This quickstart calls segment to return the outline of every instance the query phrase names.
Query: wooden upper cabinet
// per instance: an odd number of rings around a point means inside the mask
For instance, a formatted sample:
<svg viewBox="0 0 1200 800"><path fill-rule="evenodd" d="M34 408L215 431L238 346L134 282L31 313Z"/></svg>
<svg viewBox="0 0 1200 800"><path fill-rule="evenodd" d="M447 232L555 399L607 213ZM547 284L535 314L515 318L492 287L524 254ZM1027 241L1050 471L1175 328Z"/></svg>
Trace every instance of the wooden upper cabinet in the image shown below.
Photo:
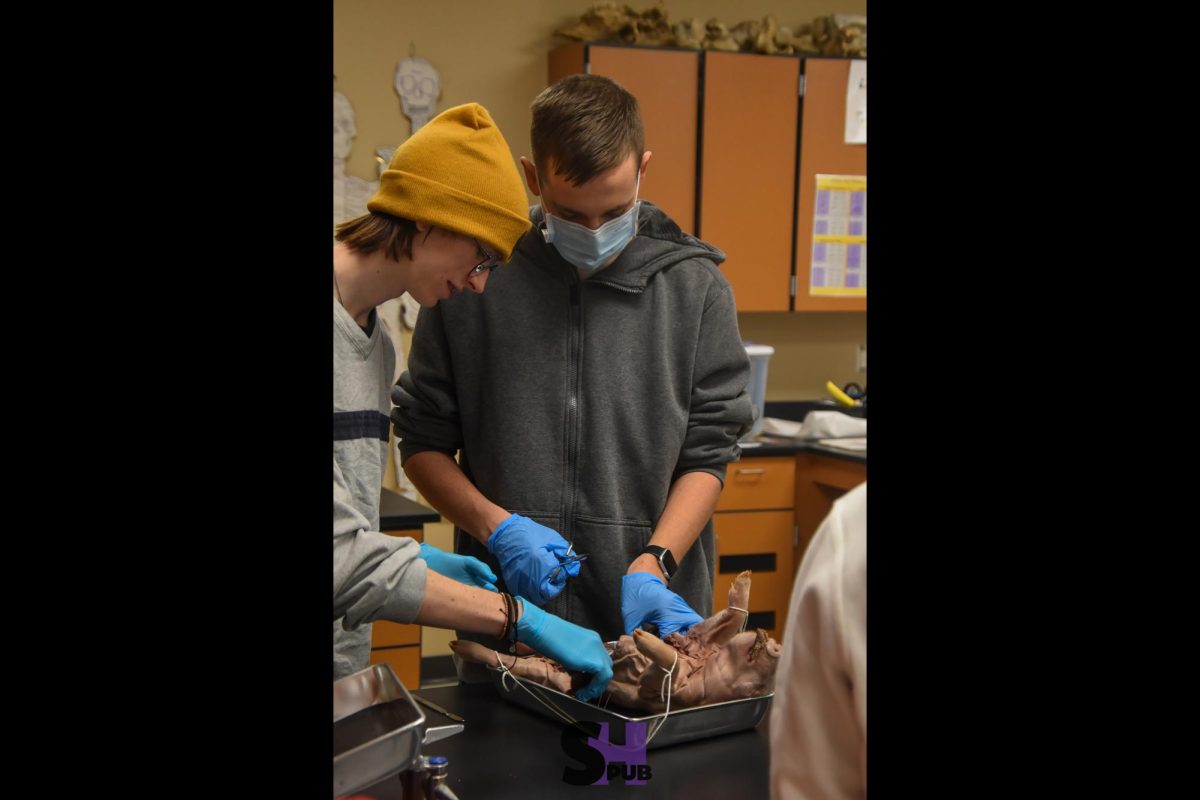
<svg viewBox="0 0 1200 800"><path fill-rule="evenodd" d="M845 144L846 95L851 63L849 59L806 58L804 62L805 92L803 103L796 226L796 269L797 283L794 311L861 311L866 309L866 297L847 298L810 296L810 273L812 260L813 224L817 174L866 175L866 144Z"/></svg>
<svg viewBox="0 0 1200 800"><path fill-rule="evenodd" d="M728 260L720 266L732 286L738 311L789 311L790 296L800 58L710 51L705 53L700 210L700 237L724 251Z"/></svg>
<svg viewBox="0 0 1200 800"><path fill-rule="evenodd" d="M548 79L551 83L569 74L588 72L613 79L637 98L643 120L646 148L653 153L638 195L658 206L686 232L695 234L697 128L698 122L699 66L700 53L696 51L574 43L553 50L549 57Z"/></svg>

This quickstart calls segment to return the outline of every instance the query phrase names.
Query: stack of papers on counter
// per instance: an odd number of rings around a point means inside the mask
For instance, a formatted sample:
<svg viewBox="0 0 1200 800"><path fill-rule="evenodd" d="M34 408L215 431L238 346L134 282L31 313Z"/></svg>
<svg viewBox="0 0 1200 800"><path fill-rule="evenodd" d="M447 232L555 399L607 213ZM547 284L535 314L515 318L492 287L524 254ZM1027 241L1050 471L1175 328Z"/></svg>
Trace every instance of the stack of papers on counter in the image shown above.
<svg viewBox="0 0 1200 800"><path fill-rule="evenodd" d="M762 433L772 435L791 438L797 436L801 428L801 423L772 417L764 417L763 422Z"/></svg>
<svg viewBox="0 0 1200 800"><path fill-rule="evenodd" d="M817 439L836 437L865 437L867 432L867 422L865 418L855 417L833 410L818 410L809 412L802 423L771 417L764 417L762 431L766 434L792 438Z"/></svg>

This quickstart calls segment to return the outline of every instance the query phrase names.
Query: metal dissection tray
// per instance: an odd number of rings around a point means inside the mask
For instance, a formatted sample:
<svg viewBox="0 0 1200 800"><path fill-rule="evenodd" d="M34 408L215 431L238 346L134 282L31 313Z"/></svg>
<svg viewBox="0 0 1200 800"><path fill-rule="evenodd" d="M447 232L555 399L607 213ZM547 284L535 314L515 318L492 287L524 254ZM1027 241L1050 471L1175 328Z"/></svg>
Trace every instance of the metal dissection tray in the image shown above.
<svg viewBox="0 0 1200 800"><path fill-rule="evenodd" d="M333 758L334 791L336 795L351 794L407 769L416 759L425 734L426 718L389 665L377 664L333 682L334 711L333 724L334 753Z"/></svg>
<svg viewBox="0 0 1200 800"><path fill-rule="evenodd" d="M648 750L754 728L768 711L774 692L766 695L671 711L647 745ZM578 721L608 722L611 737L615 728L622 730L625 722L647 723L650 733L659 725L662 715L612 706L602 707L584 702L554 689L513 675L506 680L502 669L488 666L494 685L505 699L557 721L564 722L529 693L534 692L543 700ZM621 721L621 727L612 724Z"/></svg>

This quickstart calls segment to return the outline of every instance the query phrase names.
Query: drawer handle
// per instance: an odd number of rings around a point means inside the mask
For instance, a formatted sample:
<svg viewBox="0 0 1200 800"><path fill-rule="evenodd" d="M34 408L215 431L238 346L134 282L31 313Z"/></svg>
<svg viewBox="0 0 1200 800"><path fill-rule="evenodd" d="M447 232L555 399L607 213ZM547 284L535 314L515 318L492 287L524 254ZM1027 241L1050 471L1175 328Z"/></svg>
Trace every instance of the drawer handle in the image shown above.
<svg viewBox="0 0 1200 800"><path fill-rule="evenodd" d="M761 468L751 469L746 469L740 468L736 470L736 474L743 475L741 474L749 475L753 475L764 474L765 469Z"/></svg>

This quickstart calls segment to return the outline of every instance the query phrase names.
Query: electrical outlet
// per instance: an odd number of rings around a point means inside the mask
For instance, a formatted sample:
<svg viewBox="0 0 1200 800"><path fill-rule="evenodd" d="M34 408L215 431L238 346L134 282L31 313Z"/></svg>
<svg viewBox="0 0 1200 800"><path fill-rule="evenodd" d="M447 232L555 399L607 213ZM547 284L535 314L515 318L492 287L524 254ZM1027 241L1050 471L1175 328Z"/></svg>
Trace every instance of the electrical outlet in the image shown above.
<svg viewBox="0 0 1200 800"><path fill-rule="evenodd" d="M856 357L856 370L861 373L866 373L867 353L867 349L865 344L860 344L857 346Z"/></svg>

